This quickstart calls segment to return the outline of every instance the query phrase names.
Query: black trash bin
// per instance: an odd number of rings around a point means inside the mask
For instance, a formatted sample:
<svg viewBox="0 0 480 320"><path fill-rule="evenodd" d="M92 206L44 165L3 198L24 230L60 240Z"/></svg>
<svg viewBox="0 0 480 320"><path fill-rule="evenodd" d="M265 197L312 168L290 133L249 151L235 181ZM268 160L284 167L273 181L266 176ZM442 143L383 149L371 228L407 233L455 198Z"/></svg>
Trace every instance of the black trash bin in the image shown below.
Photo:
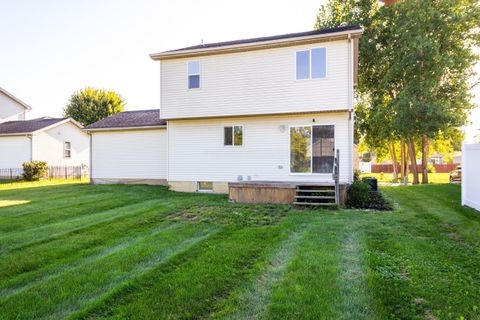
<svg viewBox="0 0 480 320"><path fill-rule="evenodd" d="M377 178L371 177L365 177L363 180L371 186L371 190L376 192L378 189L378 183Z"/></svg>

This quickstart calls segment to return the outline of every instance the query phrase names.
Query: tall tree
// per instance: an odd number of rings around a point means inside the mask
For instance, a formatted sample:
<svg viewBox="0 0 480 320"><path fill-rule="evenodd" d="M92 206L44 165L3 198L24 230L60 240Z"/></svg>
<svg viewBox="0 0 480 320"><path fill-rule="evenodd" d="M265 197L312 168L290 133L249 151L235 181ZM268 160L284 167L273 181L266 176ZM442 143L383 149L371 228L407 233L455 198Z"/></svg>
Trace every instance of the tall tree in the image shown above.
<svg viewBox="0 0 480 320"><path fill-rule="evenodd" d="M113 91L109 91L102 89L97 89L88 87L76 92L71 96L67 105L64 109L63 113L65 117L70 117L86 126L116 113L124 111L124 107L125 103L121 95Z"/></svg>
<svg viewBox="0 0 480 320"><path fill-rule="evenodd" d="M416 142L421 141L423 156L423 182L428 182L428 174L426 169L429 140L437 137L439 133L464 124L466 120L468 111L471 107L468 82L472 74L472 67L477 58L473 53L472 47L479 44L478 22L480 18L480 9L478 0L405 0L396 5L379 8L376 1L363 0L330 0L327 5L322 6L317 17L317 27L336 26L343 22L360 24L366 29L360 43L359 93L363 97L368 97L369 103L357 109L358 122L361 133L365 134L368 141L389 143L391 139L398 139L406 142L414 178L413 183L418 183L418 177L416 161Z"/></svg>

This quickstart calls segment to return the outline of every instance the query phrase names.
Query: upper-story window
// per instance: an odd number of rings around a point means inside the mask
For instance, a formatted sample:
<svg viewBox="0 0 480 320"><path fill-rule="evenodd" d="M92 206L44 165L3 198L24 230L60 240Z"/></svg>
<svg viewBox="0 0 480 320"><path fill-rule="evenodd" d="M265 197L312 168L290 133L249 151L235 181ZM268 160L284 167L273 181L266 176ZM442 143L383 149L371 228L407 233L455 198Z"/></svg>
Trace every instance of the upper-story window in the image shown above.
<svg viewBox="0 0 480 320"><path fill-rule="evenodd" d="M200 88L200 62L198 61L189 61L188 64L188 88L191 89Z"/></svg>
<svg viewBox="0 0 480 320"><path fill-rule="evenodd" d="M322 78L326 77L326 48L322 47L323 48L315 48L308 50L302 50L296 52L296 80L313 79Z"/></svg>

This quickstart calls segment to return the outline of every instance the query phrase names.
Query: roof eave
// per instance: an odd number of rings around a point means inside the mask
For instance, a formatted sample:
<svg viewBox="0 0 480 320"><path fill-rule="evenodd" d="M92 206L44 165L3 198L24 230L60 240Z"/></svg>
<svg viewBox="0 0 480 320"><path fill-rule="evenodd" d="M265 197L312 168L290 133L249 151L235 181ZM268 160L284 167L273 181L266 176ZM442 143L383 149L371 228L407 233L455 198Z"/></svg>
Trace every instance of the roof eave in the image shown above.
<svg viewBox="0 0 480 320"><path fill-rule="evenodd" d="M24 102L16 97L14 96L10 93L4 89L0 87L0 92L7 96L11 99L19 104L27 110L29 111L33 109L32 108Z"/></svg>
<svg viewBox="0 0 480 320"><path fill-rule="evenodd" d="M150 58L153 60L162 60L197 56L213 54L218 54L245 51L258 50L267 48L284 47L305 44L317 41L331 41L348 39L351 37L359 37L363 32L363 28L350 30L314 35L300 37L248 43L208 48L195 49L179 51L165 52L150 54Z"/></svg>
<svg viewBox="0 0 480 320"><path fill-rule="evenodd" d="M96 128L83 128L82 130L86 132L101 132L118 131L122 131L143 130L147 130L162 129L167 127L167 125L157 125L153 126L140 126L120 127L116 127Z"/></svg>

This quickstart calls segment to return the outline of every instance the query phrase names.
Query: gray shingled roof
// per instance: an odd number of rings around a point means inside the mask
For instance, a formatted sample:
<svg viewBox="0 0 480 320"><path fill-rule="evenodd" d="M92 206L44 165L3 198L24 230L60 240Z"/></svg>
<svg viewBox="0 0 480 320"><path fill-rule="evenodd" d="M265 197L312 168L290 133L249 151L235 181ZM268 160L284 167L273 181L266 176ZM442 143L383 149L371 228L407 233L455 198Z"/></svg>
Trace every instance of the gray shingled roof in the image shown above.
<svg viewBox="0 0 480 320"><path fill-rule="evenodd" d="M161 126L166 125L166 121L161 119L159 109L152 109L154 110L149 110L129 111L118 113L103 119L90 125L84 128L87 130L92 129L126 128L135 127L150 127Z"/></svg>
<svg viewBox="0 0 480 320"><path fill-rule="evenodd" d="M42 129L50 126L62 121L66 120L68 118L38 118L36 119L28 120L12 121L0 123L0 135L23 134L29 134Z"/></svg>
<svg viewBox="0 0 480 320"><path fill-rule="evenodd" d="M252 38L239 40L230 41L213 43L196 45L168 51L163 52L165 53L170 52L177 52L191 50L212 48L244 44L261 42L278 40L309 36L340 32L352 30L361 30L362 28L357 25L352 25L350 26L346 26L334 28L302 32L285 34L265 37Z"/></svg>

